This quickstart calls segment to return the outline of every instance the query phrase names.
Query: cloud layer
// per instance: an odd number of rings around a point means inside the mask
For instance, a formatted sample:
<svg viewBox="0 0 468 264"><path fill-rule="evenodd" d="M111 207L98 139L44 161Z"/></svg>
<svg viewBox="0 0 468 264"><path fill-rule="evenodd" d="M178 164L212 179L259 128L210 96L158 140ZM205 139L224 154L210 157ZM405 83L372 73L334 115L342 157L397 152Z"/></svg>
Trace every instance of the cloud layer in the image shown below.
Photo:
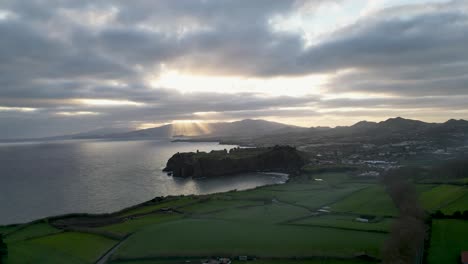
<svg viewBox="0 0 468 264"><path fill-rule="evenodd" d="M468 11L468 1L460 0L438 3L420 3L390 7L363 15L356 13L352 22L332 30L314 40L312 44L305 39L307 34L285 23L278 26L278 22L299 17L318 17L318 7L344 4L347 0L249 1L221 0L165 1L47 1L5 0L0 6L0 138L45 136L89 130L105 126L137 126L144 123L163 123L181 119L220 119L265 118L303 125L340 125L364 119L379 119L399 115L432 121L453 118L468 118ZM268 81L278 77L298 80L317 75L326 76L326 83L310 86L310 92L294 93L295 87L279 87L280 93L238 90L228 83L208 92L197 86L190 92L184 92L176 87L155 86L152 81L160 79L166 69L197 76L218 76ZM306 20L302 28L314 28Z"/></svg>

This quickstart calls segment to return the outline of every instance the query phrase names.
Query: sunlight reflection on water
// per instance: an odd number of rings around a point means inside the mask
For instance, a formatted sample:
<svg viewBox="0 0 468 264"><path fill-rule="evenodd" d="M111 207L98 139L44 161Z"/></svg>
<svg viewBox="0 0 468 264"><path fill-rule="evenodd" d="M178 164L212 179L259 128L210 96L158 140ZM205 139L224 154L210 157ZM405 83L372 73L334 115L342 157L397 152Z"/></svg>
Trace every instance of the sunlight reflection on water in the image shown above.
<svg viewBox="0 0 468 264"><path fill-rule="evenodd" d="M167 176L161 170L170 156L177 152L229 149L236 146L221 145L214 143L174 143L163 140L149 140L129 141L80 140L74 141L39 142L14 144L0 144L0 224L4 224L28 221L48 216L70 213L98 213L111 212L149 200L157 196L188 194L203 194L227 191L235 189L241 190L263 185L284 182L288 176L256 173L209 179L180 179Z"/></svg>

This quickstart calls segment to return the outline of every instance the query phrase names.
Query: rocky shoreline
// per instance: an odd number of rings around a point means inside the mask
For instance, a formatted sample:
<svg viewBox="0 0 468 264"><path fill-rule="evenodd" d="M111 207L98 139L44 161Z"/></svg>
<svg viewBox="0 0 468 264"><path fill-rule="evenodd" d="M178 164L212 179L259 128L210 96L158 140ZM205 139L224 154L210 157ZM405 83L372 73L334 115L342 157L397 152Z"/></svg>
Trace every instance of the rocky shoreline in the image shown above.
<svg viewBox="0 0 468 264"><path fill-rule="evenodd" d="M267 171L284 172L290 174L297 172L307 163L307 159L303 153L290 146L273 146L275 147L257 148L235 148L230 150L212 151L208 153L204 152L175 153L168 161L164 171L175 177L181 177L185 178L190 177L196 178L207 177L212 177L251 172Z"/></svg>

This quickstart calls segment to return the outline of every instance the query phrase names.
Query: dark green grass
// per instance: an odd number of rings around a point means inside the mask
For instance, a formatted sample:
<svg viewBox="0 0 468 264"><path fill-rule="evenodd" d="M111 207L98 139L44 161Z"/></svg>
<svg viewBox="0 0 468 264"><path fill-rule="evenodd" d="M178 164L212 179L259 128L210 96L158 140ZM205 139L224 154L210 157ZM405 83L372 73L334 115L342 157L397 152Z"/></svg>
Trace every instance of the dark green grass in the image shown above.
<svg viewBox="0 0 468 264"><path fill-rule="evenodd" d="M326 214L318 216L314 216L298 220L291 223L291 224L295 224L315 226L322 226L338 228L352 229L356 229L366 231L371 231L388 232L392 223L392 219L387 218L379 219L374 222L366 223L355 221L356 215L346 215Z"/></svg>
<svg viewBox="0 0 468 264"><path fill-rule="evenodd" d="M219 198L215 199L208 199L202 202L181 208L181 211L189 213L199 214L203 214L231 208L250 206L256 206L263 205L265 201L247 200L240 200L226 199Z"/></svg>
<svg viewBox="0 0 468 264"><path fill-rule="evenodd" d="M463 186L449 185L440 185L427 191L421 193L419 197L422 205L426 210L431 211L435 211L442 208L447 205L460 198L465 194L468 193L468 188Z"/></svg>
<svg viewBox="0 0 468 264"><path fill-rule="evenodd" d="M464 211L468 210L468 192L466 192L463 196L453 201L442 208L442 212L445 214L452 214L457 211L463 212Z"/></svg>
<svg viewBox="0 0 468 264"><path fill-rule="evenodd" d="M331 210L333 211L367 215L393 216L397 215L397 210L394 205L393 202L386 192L383 186L379 185L373 185L355 193L336 203L331 205Z"/></svg>
<svg viewBox="0 0 468 264"><path fill-rule="evenodd" d="M6 235L14 231L19 228L19 225L11 225L9 226L0 226L0 234Z"/></svg>
<svg viewBox="0 0 468 264"><path fill-rule="evenodd" d="M139 207L134 209L126 210L120 214L118 215L123 216L128 216L138 214L143 214L148 213L164 208L176 208L181 207L197 202L198 199L194 197L190 196L187 196L183 197L175 197L163 202L150 205L142 206Z"/></svg>
<svg viewBox="0 0 468 264"><path fill-rule="evenodd" d="M304 208L285 204L275 203L266 205L249 207L228 209L215 213L204 215L210 218L222 219L226 220L237 221L251 222L264 223L279 223L291 219L305 216L310 215L310 211Z"/></svg>
<svg viewBox="0 0 468 264"><path fill-rule="evenodd" d="M120 235L124 235L132 233L146 227L153 225L159 224L161 223L178 219L183 216L179 214L173 214L159 213L157 214L152 214L140 217L134 219L130 219L124 222L116 224L104 226L102 227L96 228L97 230L106 231Z"/></svg>
<svg viewBox="0 0 468 264"><path fill-rule="evenodd" d="M298 205L304 206L312 210L316 210L323 206L332 204L338 201L348 199L349 196L358 191L366 187L368 185L356 184L349 184L347 185L341 185L338 187L329 188L327 189L300 193L296 192L287 193L283 195L277 197L282 201L289 202Z"/></svg>
<svg viewBox="0 0 468 264"><path fill-rule="evenodd" d="M455 263L459 263L460 255L461 251L468 251L468 221L458 220L433 220L428 260L428 264Z"/></svg>
<svg viewBox="0 0 468 264"><path fill-rule="evenodd" d="M132 258L138 257L171 256L244 255L269 256L277 257L323 255L334 256L351 256L358 252L366 252L372 255L377 255L386 235L375 233L341 230L326 228L302 227L261 223L248 223L240 221L228 221L208 219L184 219L151 227L134 234L117 250L115 257Z"/></svg>
<svg viewBox="0 0 468 264"><path fill-rule="evenodd" d="M7 263L93 263L105 252L118 242L110 239L95 235L83 233L71 232L64 232L57 234L51 235L29 240L8 243L9 253Z"/></svg>
<svg viewBox="0 0 468 264"><path fill-rule="evenodd" d="M8 234L5 238L6 242L10 242L29 239L48 235L61 232L63 231L59 229L57 229L46 223L42 222L38 223L30 224L22 228L19 228L12 232Z"/></svg>

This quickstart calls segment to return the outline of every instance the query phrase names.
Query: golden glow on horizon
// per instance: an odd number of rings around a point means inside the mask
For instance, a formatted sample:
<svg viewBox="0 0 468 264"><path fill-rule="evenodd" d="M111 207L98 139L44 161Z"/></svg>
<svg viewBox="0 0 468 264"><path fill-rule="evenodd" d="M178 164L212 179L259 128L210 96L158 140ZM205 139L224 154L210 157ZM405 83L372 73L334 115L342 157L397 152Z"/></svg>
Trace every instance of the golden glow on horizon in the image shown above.
<svg viewBox="0 0 468 264"><path fill-rule="evenodd" d="M148 122L146 123L142 123L135 128L138 129L147 129L161 126L165 125L172 124L172 130L171 135L174 136L180 135L189 136L196 136L206 134L204 135L211 133L211 129L208 124L210 122L221 122L223 121L215 120L174 120L170 123L154 123Z"/></svg>
<svg viewBox="0 0 468 264"><path fill-rule="evenodd" d="M63 111L61 112L57 112L54 114L61 116L79 116L94 115L98 115L100 114L96 112L84 111L74 111L76 112L68 111Z"/></svg>
<svg viewBox="0 0 468 264"><path fill-rule="evenodd" d="M166 123L153 123L147 122L149 123L142 123L136 126L135 129L139 130L152 128L161 126L166 125L168 124Z"/></svg>
<svg viewBox="0 0 468 264"><path fill-rule="evenodd" d="M294 77L251 78L239 76L213 76L194 74L187 72L181 72L174 70L164 70L157 76L152 76L147 78L149 85L154 88L169 88L178 90L182 92L207 92L230 93L263 93L267 95L276 95L301 96L311 94L319 94L321 88L328 80L329 76L324 74L319 74Z"/></svg>
<svg viewBox="0 0 468 264"><path fill-rule="evenodd" d="M177 120L172 123L173 127L172 136L180 135L189 136L194 136L210 134L211 130L207 123L198 121L196 120Z"/></svg>
<svg viewBox="0 0 468 264"><path fill-rule="evenodd" d="M101 99L74 99L75 103L82 104L92 106L104 107L121 106L141 106L146 105L143 103L126 100L121 100Z"/></svg>
<svg viewBox="0 0 468 264"><path fill-rule="evenodd" d="M0 112L8 112L12 111L21 112L33 112L37 110L36 108L26 107L12 107L0 106Z"/></svg>

